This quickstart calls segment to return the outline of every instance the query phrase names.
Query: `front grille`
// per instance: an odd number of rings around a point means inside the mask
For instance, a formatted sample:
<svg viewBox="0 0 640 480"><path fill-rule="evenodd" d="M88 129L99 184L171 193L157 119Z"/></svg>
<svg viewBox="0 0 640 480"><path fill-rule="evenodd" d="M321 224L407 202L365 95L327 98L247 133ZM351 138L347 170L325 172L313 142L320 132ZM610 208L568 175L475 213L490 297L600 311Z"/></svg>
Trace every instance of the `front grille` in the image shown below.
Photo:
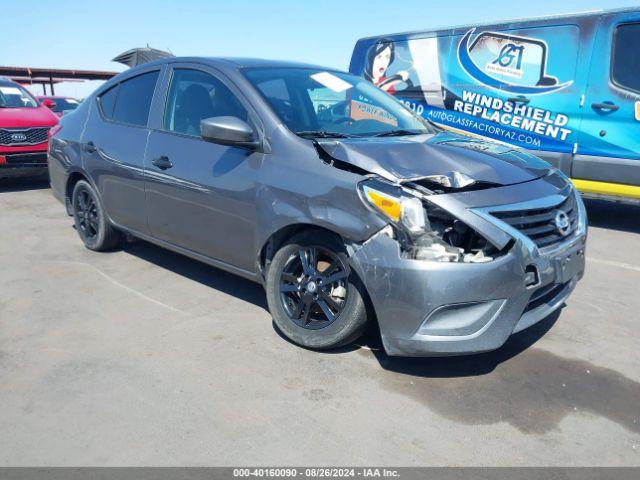
<svg viewBox="0 0 640 480"><path fill-rule="evenodd" d="M36 153L16 154L4 155L7 164L11 165L43 164L42 165L47 166L47 155L46 151L41 153Z"/></svg>
<svg viewBox="0 0 640 480"><path fill-rule="evenodd" d="M0 129L0 145L8 146L31 145L39 144L47 141L48 127L36 127L38 128L18 129ZM16 138L16 135L20 137L22 138Z"/></svg>
<svg viewBox="0 0 640 480"><path fill-rule="evenodd" d="M491 212L492 215L508 224L528 237L540 248L549 247L561 242L574 233L578 225L578 210L573 193L562 202L558 205L546 208L512 211L497 211ZM565 231L565 235L562 234L556 222L556 217L559 211L563 211L568 216L569 224L568 231Z"/></svg>

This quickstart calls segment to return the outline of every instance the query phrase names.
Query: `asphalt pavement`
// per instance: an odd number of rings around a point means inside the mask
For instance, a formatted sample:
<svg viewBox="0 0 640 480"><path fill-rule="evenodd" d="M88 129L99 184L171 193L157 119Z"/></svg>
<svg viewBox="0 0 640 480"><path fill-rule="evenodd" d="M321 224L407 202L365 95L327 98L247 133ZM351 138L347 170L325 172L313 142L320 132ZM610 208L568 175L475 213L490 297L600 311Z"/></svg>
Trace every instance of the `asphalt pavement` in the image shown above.
<svg viewBox="0 0 640 480"><path fill-rule="evenodd" d="M383 353L374 330L354 345L329 354L304 350L284 340L273 327L261 286L141 241L111 253L94 253L84 248L72 227L72 222L45 183L0 180L0 466L188 465L512 465L640 465L640 208L599 201L587 201L590 223L586 275L561 312L515 336L499 351L476 356L432 359L390 358Z"/></svg>

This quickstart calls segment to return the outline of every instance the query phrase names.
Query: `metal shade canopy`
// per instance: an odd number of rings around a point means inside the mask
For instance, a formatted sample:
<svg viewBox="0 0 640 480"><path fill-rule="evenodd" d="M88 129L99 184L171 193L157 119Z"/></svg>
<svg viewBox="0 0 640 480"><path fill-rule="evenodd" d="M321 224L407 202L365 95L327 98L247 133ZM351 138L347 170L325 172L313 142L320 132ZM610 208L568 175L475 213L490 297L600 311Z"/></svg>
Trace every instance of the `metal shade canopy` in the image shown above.
<svg viewBox="0 0 640 480"><path fill-rule="evenodd" d="M112 61L124 64L130 67L133 67L159 59L173 56L171 53L148 47L143 48L135 48L127 51L113 58Z"/></svg>

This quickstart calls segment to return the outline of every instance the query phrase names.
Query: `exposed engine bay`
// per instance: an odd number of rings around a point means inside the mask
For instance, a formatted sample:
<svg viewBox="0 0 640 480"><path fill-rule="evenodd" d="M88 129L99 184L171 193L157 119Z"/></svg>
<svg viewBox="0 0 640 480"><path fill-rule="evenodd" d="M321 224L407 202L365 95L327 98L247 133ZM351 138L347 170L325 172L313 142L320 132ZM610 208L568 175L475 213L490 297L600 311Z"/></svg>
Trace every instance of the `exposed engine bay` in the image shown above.
<svg viewBox="0 0 640 480"><path fill-rule="evenodd" d="M452 171L448 173L403 179L391 177L387 174L381 177L380 172L369 172L360 166L335 158L321 144L315 143L316 149L322 161L336 168L365 176L366 180L360 184L361 193L365 201L390 220L394 236L400 244L403 256L407 258L445 262L484 263L489 262L506 253L512 247L513 241L500 250L472 228L443 209L427 201L429 196L501 187L501 185L493 182L478 180L462 172Z"/></svg>

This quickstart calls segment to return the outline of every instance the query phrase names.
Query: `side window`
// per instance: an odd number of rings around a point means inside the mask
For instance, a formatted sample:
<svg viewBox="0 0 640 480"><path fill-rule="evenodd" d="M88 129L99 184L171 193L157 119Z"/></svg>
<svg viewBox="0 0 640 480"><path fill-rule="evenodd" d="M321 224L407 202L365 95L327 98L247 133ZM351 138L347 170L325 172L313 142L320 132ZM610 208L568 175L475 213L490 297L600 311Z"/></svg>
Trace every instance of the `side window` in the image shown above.
<svg viewBox="0 0 640 480"><path fill-rule="evenodd" d="M100 107L102 111L103 115L109 119L113 119L113 114L116 101L119 84L108 90L104 93L100 95L99 100Z"/></svg>
<svg viewBox="0 0 640 480"><path fill-rule="evenodd" d="M612 65L612 78L615 83L624 88L638 92L640 92L640 57L637 52L640 47L640 24L628 24L617 27L614 38Z"/></svg>
<svg viewBox="0 0 640 480"><path fill-rule="evenodd" d="M220 80L209 74L198 70L186 69L175 69L173 73L167 99L164 121L164 129L170 131L196 136L200 136L200 121L207 118L221 116L233 116L247 121L248 115L246 110L234 94Z"/></svg>
<svg viewBox="0 0 640 480"><path fill-rule="evenodd" d="M149 112L154 91L159 74L158 70L140 75L125 81L120 84L118 89L113 116L114 121L141 126L146 126L148 120Z"/></svg>

